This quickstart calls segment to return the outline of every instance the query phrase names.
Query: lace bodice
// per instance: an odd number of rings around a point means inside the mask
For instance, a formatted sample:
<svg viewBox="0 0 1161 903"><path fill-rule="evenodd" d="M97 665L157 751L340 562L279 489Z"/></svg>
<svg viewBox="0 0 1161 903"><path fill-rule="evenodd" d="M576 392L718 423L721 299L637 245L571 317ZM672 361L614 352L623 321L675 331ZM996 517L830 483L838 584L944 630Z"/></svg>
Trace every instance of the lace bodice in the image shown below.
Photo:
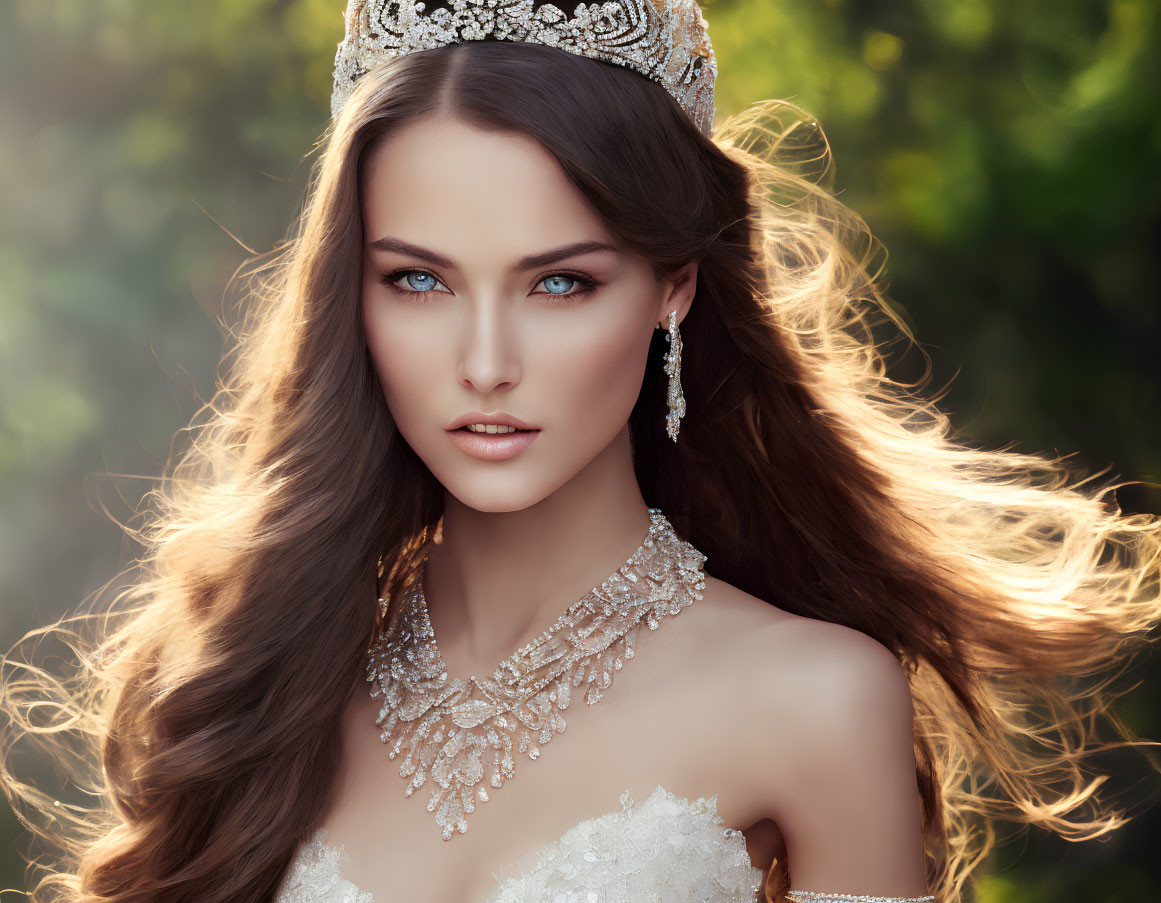
<svg viewBox="0 0 1161 903"><path fill-rule="evenodd" d="M498 876L484 903L638 903L644 899L661 903L751 903L759 901L764 872L751 864L742 831L724 827L716 809L716 796L690 801L667 791L659 784L647 799L636 803L628 790L621 797L622 809L580 822L560 838L537 852L535 863L520 876ZM349 859L344 849L327 846L325 829L321 829L297 851L274 903L396 903L375 898L342 877L342 867Z"/></svg>

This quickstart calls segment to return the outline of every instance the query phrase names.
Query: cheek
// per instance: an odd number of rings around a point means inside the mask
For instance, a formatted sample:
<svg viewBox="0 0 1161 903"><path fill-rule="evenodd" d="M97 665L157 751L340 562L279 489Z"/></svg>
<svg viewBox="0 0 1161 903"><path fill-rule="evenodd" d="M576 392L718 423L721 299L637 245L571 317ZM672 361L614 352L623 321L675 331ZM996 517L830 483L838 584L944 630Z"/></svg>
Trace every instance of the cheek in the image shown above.
<svg viewBox="0 0 1161 903"><path fill-rule="evenodd" d="M422 337L423 323L403 323L400 316L388 317L385 307L371 303L362 306L363 323L369 351L387 404L394 420L403 430L409 420L425 407L426 393L437 384L435 377L441 363L432 351L434 346Z"/></svg>
<svg viewBox="0 0 1161 903"><path fill-rule="evenodd" d="M651 333L639 323L626 320L613 327L589 331L582 328L561 332L543 349L541 371L547 375L546 382L555 386L550 401L554 403L552 416L557 421L562 414L573 425L594 429L594 436L618 430L627 417L639 395Z"/></svg>

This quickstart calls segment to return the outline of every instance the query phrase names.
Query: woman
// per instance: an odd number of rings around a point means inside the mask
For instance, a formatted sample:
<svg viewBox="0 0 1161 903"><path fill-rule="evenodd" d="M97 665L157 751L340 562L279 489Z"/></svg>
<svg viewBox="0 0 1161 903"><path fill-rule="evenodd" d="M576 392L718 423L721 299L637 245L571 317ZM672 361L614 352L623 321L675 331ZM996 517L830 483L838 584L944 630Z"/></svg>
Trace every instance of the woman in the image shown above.
<svg viewBox="0 0 1161 903"><path fill-rule="evenodd" d="M5 705L22 729L87 740L95 808L61 806L5 773L7 790L71 854L37 891L76 901L684 900L959 900L1001 817L1082 839L1118 825L1090 768L1092 720L1108 714L1110 680L1160 618L1157 519L1122 516L1105 491L1080 486L1058 461L964 447L928 399L888 378L871 330L893 325L860 247L866 227L797 165L817 126L790 104L768 103L712 128L714 57L695 5L579 7L575 14L461 3L444 12L352 0L336 65L335 115L297 234L256 277L235 363L152 514L146 573L120 606L74 687L37 673L6 688ZM47 689L59 710L53 725L31 714ZM638 20L648 25L632 43L604 37Z"/></svg>

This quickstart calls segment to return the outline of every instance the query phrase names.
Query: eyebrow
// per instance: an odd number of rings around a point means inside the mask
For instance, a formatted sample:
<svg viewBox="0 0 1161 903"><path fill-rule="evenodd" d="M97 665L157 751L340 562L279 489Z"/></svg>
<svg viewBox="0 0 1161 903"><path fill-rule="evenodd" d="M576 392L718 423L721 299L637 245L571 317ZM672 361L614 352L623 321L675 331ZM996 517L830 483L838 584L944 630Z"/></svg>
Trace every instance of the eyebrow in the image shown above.
<svg viewBox="0 0 1161 903"><path fill-rule="evenodd" d="M525 256L517 262L515 269L523 271L546 266L566 258L581 254L602 251L618 253L618 248L607 243L591 240L584 240L563 245ZM456 264L451 260L429 249L389 236L369 242L368 247L375 250L401 253L420 258L435 266L451 269L457 269Z"/></svg>

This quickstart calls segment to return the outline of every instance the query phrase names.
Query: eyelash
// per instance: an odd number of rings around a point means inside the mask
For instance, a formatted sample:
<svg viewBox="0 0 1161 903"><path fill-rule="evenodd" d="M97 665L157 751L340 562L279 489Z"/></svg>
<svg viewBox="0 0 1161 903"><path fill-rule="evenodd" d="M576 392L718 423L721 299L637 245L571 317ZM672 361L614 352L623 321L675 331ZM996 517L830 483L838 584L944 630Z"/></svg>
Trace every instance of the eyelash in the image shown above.
<svg viewBox="0 0 1161 903"><path fill-rule="evenodd" d="M539 279L537 284L553 276L566 276L576 281L580 287L567 293L541 293L551 297L573 299L590 293L603 283L581 273L561 270L549 273ZM398 269L391 273L381 276L379 281L398 295L407 297L428 295L435 294L434 290L424 291L404 289L397 285L396 281L406 275L414 273L425 274L442 283L435 274L423 269L412 268ZM555 306L566 306L562 303Z"/></svg>

